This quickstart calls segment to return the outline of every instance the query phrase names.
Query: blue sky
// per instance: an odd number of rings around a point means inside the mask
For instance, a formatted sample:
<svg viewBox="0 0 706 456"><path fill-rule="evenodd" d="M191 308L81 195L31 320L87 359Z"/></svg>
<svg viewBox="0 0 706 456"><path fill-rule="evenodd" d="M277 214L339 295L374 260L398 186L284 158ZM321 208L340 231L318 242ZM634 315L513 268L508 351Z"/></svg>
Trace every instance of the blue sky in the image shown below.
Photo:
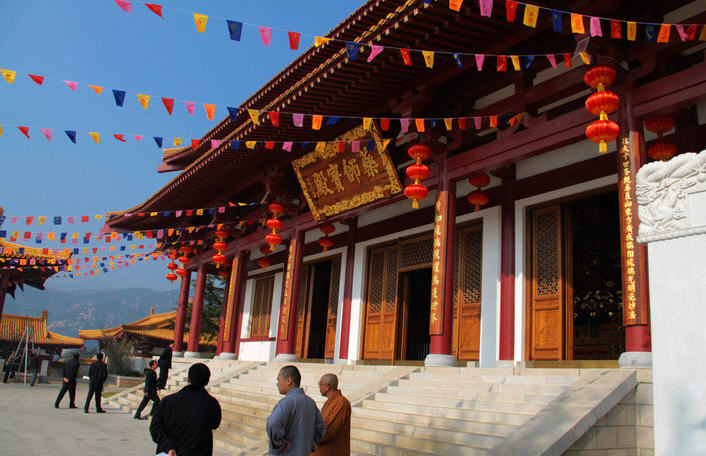
<svg viewBox="0 0 706 456"><path fill-rule="evenodd" d="M162 156L151 136L171 137L199 138L226 115L225 105L237 106L313 43L313 35L323 35L361 5L363 0L212 0L205 2L170 0L163 2L165 20L158 17L139 2L132 2L134 11L126 14L111 0L34 0L21 2L0 0L0 31L0 68L18 71L14 85L0 79L0 125L4 131L0 139L0 203L8 216L79 216L127 209L145 200L176 175L155 172ZM138 264L91 278L51 280L48 285L60 289L142 287L168 290L165 263ZM224 18L299 32L303 34L299 51L290 51L286 32L274 30L271 47L263 47L257 28L245 26L241 42L230 41ZM97 232L101 224L54 227L48 222L42 227L26 228L22 222L11 226L8 219L2 229L17 230ZM197 33L191 12L211 15L205 33ZM111 89L127 91L124 107L116 106ZM168 115L159 97L176 98L173 116ZM202 103L218 104L214 121L207 120ZM143 111L136 93L152 94L148 109ZM193 117L189 115L180 99L197 102ZM63 130L78 130L78 144L70 143ZM46 76L41 87L28 77L28 73ZM53 128L52 143L43 136L39 128ZM30 140L19 132L17 125L30 126ZM88 137L88 131L101 132L100 145ZM97 96L86 84L104 86L103 94ZM129 142L120 144L111 134L123 133ZM62 80L79 82L78 88L72 92ZM146 135L140 143L132 138L133 134ZM42 247L65 247L44 241ZM89 247L106 246L93 241Z"/></svg>

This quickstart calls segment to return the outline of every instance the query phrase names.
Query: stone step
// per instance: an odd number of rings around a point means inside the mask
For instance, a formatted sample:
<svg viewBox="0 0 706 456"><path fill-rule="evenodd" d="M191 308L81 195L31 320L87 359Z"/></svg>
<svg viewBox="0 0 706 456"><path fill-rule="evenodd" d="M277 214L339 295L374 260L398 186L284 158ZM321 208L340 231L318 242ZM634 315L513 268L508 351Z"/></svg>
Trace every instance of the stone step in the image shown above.
<svg viewBox="0 0 706 456"><path fill-rule="evenodd" d="M245 434L240 432L234 431L227 427L220 427L214 431L214 437L218 436L218 438L243 449L251 446L259 442L262 439L253 438Z"/></svg>
<svg viewBox="0 0 706 456"><path fill-rule="evenodd" d="M236 445L226 438L222 438L214 434L213 442L215 447L224 450L230 454L238 454L246 449L239 445Z"/></svg>
<svg viewBox="0 0 706 456"><path fill-rule="evenodd" d="M231 422L236 424L244 428L260 429L261 430L265 429L266 420L266 416L249 415L242 411L237 412L227 409L222 409L222 413L223 419L227 419Z"/></svg>
<svg viewBox="0 0 706 456"><path fill-rule="evenodd" d="M410 374L410 380L422 380L451 385L456 382L465 384L468 383L491 383L495 384L499 383L504 384L539 384L562 385L569 385L575 382L578 377L574 377L547 375L543 376L539 375L514 375L510 376L485 374L476 376L446 376L428 372L414 372Z"/></svg>
<svg viewBox="0 0 706 456"><path fill-rule="evenodd" d="M429 453L411 450L407 450L363 440L359 440L351 437L351 454L355 456L417 456L428 455Z"/></svg>
<svg viewBox="0 0 706 456"><path fill-rule="evenodd" d="M369 442L378 445L393 447L398 450L410 450L415 451L419 454L448 455L453 455L474 456L487 454L487 449L465 445L456 445L439 440L417 438L399 434L385 432L377 430L363 429L356 429L355 436L355 440ZM351 437L353 440L353 430Z"/></svg>
<svg viewBox="0 0 706 456"><path fill-rule="evenodd" d="M399 396L402 395L410 397L434 398L436 404L436 399L459 400L485 400L509 402L517 402L537 404L546 404L555 398L556 394L546 394L515 392L501 392L477 390L418 388L391 386L387 388L387 394Z"/></svg>
<svg viewBox="0 0 706 456"><path fill-rule="evenodd" d="M439 388L437 384L433 386L423 381L416 381L408 379L400 379L396 388L400 391L404 390L410 393L416 394L431 395L442 391L446 394L450 395L455 393L458 394L468 391L509 392L545 394L558 396L567 389L567 385L543 385L539 384L533 385L522 384L480 383L465 383L455 386L449 385Z"/></svg>
<svg viewBox="0 0 706 456"><path fill-rule="evenodd" d="M397 395L386 393L377 393L373 398L377 401L387 402L397 404L403 404L425 406L431 402L435 407L444 407L463 410L463 409L510 413L534 414L540 411L544 406L544 404L537 404L495 400L473 399L468 400L449 398L436 398L432 401L425 397L415 396Z"/></svg>

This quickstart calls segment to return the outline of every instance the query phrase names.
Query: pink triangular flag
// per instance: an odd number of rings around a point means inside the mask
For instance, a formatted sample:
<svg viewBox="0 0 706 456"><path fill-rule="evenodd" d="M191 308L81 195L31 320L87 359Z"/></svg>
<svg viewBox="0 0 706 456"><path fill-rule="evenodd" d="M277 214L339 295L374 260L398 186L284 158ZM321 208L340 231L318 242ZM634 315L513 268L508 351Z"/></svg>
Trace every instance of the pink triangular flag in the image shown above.
<svg viewBox="0 0 706 456"><path fill-rule="evenodd" d="M356 140L351 142L351 151L355 153L356 153L360 152L360 141L358 140Z"/></svg>
<svg viewBox="0 0 706 456"><path fill-rule="evenodd" d="M45 128L41 128L41 130L42 132L49 141L52 141L52 136L53 134L52 129Z"/></svg>
<svg viewBox="0 0 706 456"><path fill-rule="evenodd" d="M144 136L142 135L133 135L134 137L137 141L141 141L142 140Z"/></svg>
<svg viewBox="0 0 706 456"><path fill-rule="evenodd" d="M481 16L490 17L491 17L493 5L493 0L480 0L479 3Z"/></svg>
<svg viewBox="0 0 706 456"><path fill-rule="evenodd" d="M599 17L590 17L590 32L592 37L595 36L603 36Z"/></svg>
<svg viewBox="0 0 706 456"><path fill-rule="evenodd" d="M221 142L222 141L217 139L213 139L209 141L211 142L211 148L216 148L220 146Z"/></svg>
<svg viewBox="0 0 706 456"><path fill-rule="evenodd" d="M76 90L78 83L76 82L64 80L65 84L72 90Z"/></svg>
<svg viewBox="0 0 706 456"><path fill-rule="evenodd" d="M367 60L368 63L372 61L377 55L381 53L384 48L383 46L377 45L370 45L371 51L369 56Z"/></svg>
<svg viewBox="0 0 706 456"><path fill-rule="evenodd" d="M675 27L680 37L681 41L686 41L687 37L687 34L682 24L675 24Z"/></svg>
<svg viewBox="0 0 706 456"><path fill-rule="evenodd" d="M481 71L482 69L485 56L484 54L475 54L475 58L477 66L478 71Z"/></svg>
<svg viewBox="0 0 706 456"><path fill-rule="evenodd" d="M476 129L480 129L481 127L481 117L474 117L473 120L474 118L475 127Z"/></svg>
<svg viewBox="0 0 706 456"><path fill-rule="evenodd" d="M292 141L288 141L283 143L282 149L287 151L290 152L291 152L293 143Z"/></svg>
<svg viewBox="0 0 706 456"><path fill-rule="evenodd" d="M195 102L187 101L185 101L185 104L186 108L190 115L194 115L193 114L195 107Z"/></svg>
<svg viewBox="0 0 706 456"><path fill-rule="evenodd" d="M132 4L129 1L125 0L115 0L115 2L123 11L127 13L131 13L133 10Z"/></svg>
<svg viewBox="0 0 706 456"><path fill-rule="evenodd" d="M302 127L303 126L303 122L304 114L300 114L294 113L292 114L293 122L294 126L298 127Z"/></svg>
<svg viewBox="0 0 706 456"><path fill-rule="evenodd" d="M401 134L406 134L409 129L410 119L408 118L402 118L400 119L401 129Z"/></svg>
<svg viewBox="0 0 706 456"><path fill-rule="evenodd" d="M546 56L553 68L555 68L557 67L555 55L553 54L547 54Z"/></svg>
<svg viewBox="0 0 706 456"><path fill-rule="evenodd" d="M265 46L269 46L271 41L272 34L272 30L274 30L270 27L262 26L258 26L258 29L263 42L264 47Z"/></svg>

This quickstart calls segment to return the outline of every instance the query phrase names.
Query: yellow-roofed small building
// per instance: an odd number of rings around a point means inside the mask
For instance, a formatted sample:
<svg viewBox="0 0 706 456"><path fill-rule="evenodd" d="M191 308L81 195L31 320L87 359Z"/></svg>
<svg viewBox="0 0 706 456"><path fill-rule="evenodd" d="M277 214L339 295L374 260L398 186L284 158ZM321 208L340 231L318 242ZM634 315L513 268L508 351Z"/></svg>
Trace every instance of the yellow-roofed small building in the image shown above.
<svg viewBox="0 0 706 456"><path fill-rule="evenodd" d="M32 328L34 335L34 343L35 347L40 348L51 354L59 354L64 349L69 349L74 348L79 349L83 347L84 343L83 339L70 337L49 331L47 328L48 311L42 311L41 317L36 317L5 314L0 321L0 354L5 359L10 352L16 349L25 332L28 327Z"/></svg>

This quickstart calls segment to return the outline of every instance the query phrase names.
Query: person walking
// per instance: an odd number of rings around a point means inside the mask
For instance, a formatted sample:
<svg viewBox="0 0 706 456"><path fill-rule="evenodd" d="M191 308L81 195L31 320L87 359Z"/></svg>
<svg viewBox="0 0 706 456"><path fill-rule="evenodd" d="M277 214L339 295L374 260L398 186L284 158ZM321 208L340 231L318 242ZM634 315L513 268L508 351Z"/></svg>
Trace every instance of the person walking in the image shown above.
<svg viewBox="0 0 706 456"><path fill-rule="evenodd" d="M150 433L153 440L157 445L156 453L166 453L170 456L213 456L213 438L212 431L219 427L221 420L221 407L217 400L208 393L205 388L210 378L210 370L204 363L196 363L188 369L188 385L175 394L166 397L160 401L156 409L150 425Z"/></svg>
<svg viewBox="0 0 706 456"><path fill-rule="evenodd" d="M149 369L146 370L144 392L144 396L136 411L134 418L139 420L142 419L140 415L142 411L147 405L151 399L153 403L149 416L153 416L156 409L160 401L160 399L157 393L157 376L155 371L157 370L157 361L151 360L149 363Z"/></svg>
<svg viewBox="0 0 706 456"><path fill-rule="evenodd" d="M173 343L166 347L160 356L158 362L160 373L159 371L158 389L166 389L166 387L168 376L168 372L172 367L171 363L172 359L172 353Z"/></svg>
<svg viewBox="0 0 706 456"><path fill-rule="evenodd" d="M326 427L326 431L313 454L316 456L350 456L350 434L351 406L349 401L342 394L338 387L338 379L336 375L332 374L324 374L319 381L319 389L321 394L328 398L323 406L321 411L324 421Z"/></svg>
<svg viewBox="0 0 706 456"><path fill-rule="evenodd" d="M324 435L326 430L322 416L313 399L306 395L300 386L301 374L295 366L290 365L282 367L277 377L277 387L280 394L285 395L275 406L266 423L266 428L269 441L269 454L274 455L309 456Z"/></svg>
<svg viewBox="0 0 706 456"><path fill-rule="evenodd" d="M39 352L32 352L32 356L29 362L29 368L32 372L33 376L30 385L32 387L34 386L38 376L39 368Z"/></svg>
<svg viewBox="0 0 706 456"><path fill-rule="evenodd" d="M101 398L103 386L108 376L108 372L106 364L103 361L103 353L97 353L96 358L98 359L89 366L89 389L86 401L84 407L84 413L89 413L89 409L90 401L95 393L96 413L105 413L101 405Z"/></svg>
<svg viewBox="0 0 706 456"><path fill-rule="evenodd" d="M75 404L76 383L76 379L80 365L79 360L79 353L77 352L72 355L70 360L64 366L62 374L63 380L62 385L54 405L55 408L59 408L60 403L67 391L69 394L70 404L69 408L77 408Z"/></svg>
<svg viewBox="0 0 706 456"><path fill-rule="evenodd" d="M13 365L16 361L17 356L18 356L17 352L13 351L8 357L5 361L3 368L4 374L3 379L3 383L8 383L8 379L13 370Z"/></svg>

